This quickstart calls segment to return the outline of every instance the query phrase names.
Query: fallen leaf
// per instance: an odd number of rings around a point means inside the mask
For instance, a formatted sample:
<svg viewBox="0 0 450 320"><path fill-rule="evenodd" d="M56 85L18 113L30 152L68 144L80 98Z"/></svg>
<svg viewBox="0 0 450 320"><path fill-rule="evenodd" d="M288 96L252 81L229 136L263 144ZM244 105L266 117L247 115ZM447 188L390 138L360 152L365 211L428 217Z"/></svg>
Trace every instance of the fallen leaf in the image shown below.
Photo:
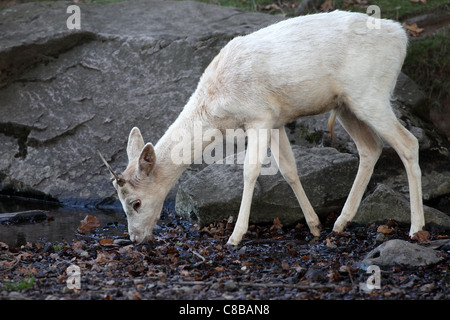
<svg viewBox="0 0 450 320"><path fill-rule="evenodd" d="M98 227L100 226L99 221L96 217L87 215L83 220L81 220L80 224L77 229L77 232L83 234L93 228Z"/></svg>
<svg viewBox="0 0 450 320"><path fill-rule="evenodd" d="M428 242L430 237L430 233L424 230L421 230L413 234L412 240L415 240L419 242Z"/></svg>
<svg viewBox="0 0 450 320"><path fill-rule="evenodd" d="M75 242L74 242L72 246L72 250L80 250L84 249L85 246L83 242L81 241L77 241Z"/></svg>
<svg viewBox="0 0 450 320"><path fill-rule="evenodd" d="M19 268L18 271L19 272L24 275L36 274L38 273L38 269L35 267L30 267L32 268L27 269L29 268Z"/></svg>
<svg viewBox="0 0 450 320"><path fill-rule="evenodd" d="M392 228L387 227L389 226L384 225L380 225L377 229L377 231L378 233L389 234L393 232L395 230Z"/></svg>
<svg viewBox="0 0 450 320"><path fill-rule="evenodd" d="M283 227L283 223L282 225L281 222L277 216L273 221L273 225L271 226L270 230L277 229L281 229Z"/></svg>
<svg viewBox="0 0 450 320"><path fill-rule="evenodd" d="M98 241L99 244L103 246L110 246L114 244L114 240L109 238L103 238Z"/></svg>
<svg viewBox="0 0 450 320"><path fill-rule="evenodd" d="M33 254L28 252L23 252L16 256L17 261L18 260L26 260L33 257Z"/></svg>
<svg viewBox="0 0 450 320"><path fill-rule="evenodd" d="M180 275L181 275L186 278L191 276L191 272L187 270L181 270L179 271Z"/></svg>
<svg viewBox="0 0 450 320"><path fill-rule="evenodd" d="M423 4L427 3L427 0L409 0L410 2L415 3L420 3L418 2L423 3L425 3Z"/></svg>
<svg viewBox="0 0 450 320"><path fill-rule="evenodd" d="M330 268L327 275L329 279L329 282L336 282L342 280L342 277L337 270Z"/></svg>
<svg viewBox="0 0 450 320"><path fill-rule="evenodd" d="M165 253L170 254L177 254L180 252L174 247L168 247L167 250L167 252Z"/></svg>
<svg viewBox="0 0 450 320"><path fill-rule="evenodd" d="M258 5L259 9L262 10L268 10L266 11L273 10L278 10L281 8L278 5L274 4L268 4L270 5L261 6L263 5Z"/></svg>
<svg viewBox="0 0 450 320"><path fill-rule="evenodd" d="M97 250L97 256L95 260L91 261L90 262L90 263L95 264L107 262L113 260L113 256L112 255L105 252L102 252Z"/></svg>
<svg viewBox="0 0 450 320"><path fill-rule="evenodd" d="M410 24L412 25L408 25L405 23L404 22L402 26L408 31L411 36L417 36L425 29L423 28L419 28L417 24L416 23Z"/></svg>
<svg viewBox="0 0 450 320"><path fill-rule="evenodd" d="M16 265L16 264L18 261L13 259L11 260L0 260L0 270L5 271L7 269L9 269Z"/></svg>

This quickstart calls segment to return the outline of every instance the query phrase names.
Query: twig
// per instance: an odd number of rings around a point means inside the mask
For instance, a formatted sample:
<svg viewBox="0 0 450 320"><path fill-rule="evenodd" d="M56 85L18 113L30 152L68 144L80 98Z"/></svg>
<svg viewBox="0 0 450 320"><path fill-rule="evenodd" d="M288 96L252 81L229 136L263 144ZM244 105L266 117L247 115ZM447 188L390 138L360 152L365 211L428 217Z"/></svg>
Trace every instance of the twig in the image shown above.
<svg viewBox="0 0 450 320"><path fill-rule="evenodd" d="M273 283L242 283L236 283L241 286L246 286L264 288L289 288L306 290L307 289L323 289L334 288L337 286L333 284L317 285L299 285L295 284Z"/></svg>
<svg viewBox="0 0 450 320"><path fill-rule="evenodd" d="M310 289L331 289L337 286L333 284L317 285L299 285L295 284L275 283L262 283L240 282L236 282L236 285L241 286L253 287L260 288L288 288L305 290ZM173 284L186 285L205 285L203 286L212 285L215 281L179 281Z"/></svg>
<svg viewBox="0 0 450 320"><path fill-rule="evenodd" d="M348 274L353 288L355 285L355 284L353 280L352 273L351 275L351 270L347 264L346 269L346 270Z"/></svg>
<svg viewBox="0 0 450 320"><path fill-rule="evenodd" d="M202 260L203 262L206 261L206 258L205 258L195 251L191 249L189 251L191 252L196 256Z"/></svg>

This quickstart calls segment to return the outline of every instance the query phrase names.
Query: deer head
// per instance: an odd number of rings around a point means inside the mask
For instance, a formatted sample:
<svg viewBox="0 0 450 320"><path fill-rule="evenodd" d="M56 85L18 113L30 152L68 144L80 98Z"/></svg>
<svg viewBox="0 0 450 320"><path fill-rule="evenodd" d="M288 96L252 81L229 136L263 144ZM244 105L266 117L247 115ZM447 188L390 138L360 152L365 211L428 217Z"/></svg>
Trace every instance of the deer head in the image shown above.
<svg viewBox="0 0 450 320"><path fill-rule="evenodd" d="M152 233L154 227L159 219L165 196L158 187L158 184L155 173L156 158L153 145L150 143L145 144L139 129L135 127L131 130L128 141L127 149L128 161L128 165L125 171L121 174L116 173L99 152L100 156L108 168L112 175L113 185L117 192L119 199L126 214L130 239L134 242L141 243L147 240Z"/></svg>

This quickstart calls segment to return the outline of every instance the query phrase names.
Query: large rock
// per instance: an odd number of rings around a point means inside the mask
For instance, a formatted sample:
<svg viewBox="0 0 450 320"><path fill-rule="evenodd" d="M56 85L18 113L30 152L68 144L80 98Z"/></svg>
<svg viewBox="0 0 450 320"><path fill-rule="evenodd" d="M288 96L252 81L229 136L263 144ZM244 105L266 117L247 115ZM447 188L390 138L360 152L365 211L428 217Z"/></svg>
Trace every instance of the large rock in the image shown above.
<svg viewBox="0 0 450 320"><path fill-rule="evenodd" d="M242 196L243 186L243 164L244 152L230 157L235 157L234 161L225 160L225 163L231 162L234 164L212 164L182 183L177 191L176 208L177 213L184 216L197 223L206 224L226 218L231 215L237 216ZM293 150L297 165L299 175L308 198L318 214L332 211L342 206L351 188L358 166L358 159L350 154L341 153L332 148L317 148L305 149L294 145ZM292 224L304 218L297 200L292 190L278 171L276 174L260 175L256 183L251 212L250 221L257 223L271 223L277 216L283 224Z"/></svg>
<svg viewBox="0 0 450 320"><path fill-rule="evenodd" d="M370 265L375 265L384 268L392 266L404 266L409 267L426 266L436 264L442 259L433 249L421 246L421 245L410 243L404 240L394 239L395 240L390 240L382 244L368 253L359 266L365 271Z"/></svg>
<svg viewBox="0 0 450 320"><path fill-rule="evenodd" d="M409 225L411 221L410 206L409 200L399 193L393 190L386 185L380 184L373 193L369 194L362 202L352 223L363 225L369 225L372 223L383 223L390 219L396 220L398 222ZM446 230L450 230L450 216L433 208L424 205L424 212L426 227L433 227Z"/></svg>
<svg viewBox="0 0 450 320"><path fill-rule="evenodd" d="M67 30L67 7L74 3L57 1L28 3L0 11L0 193L16 193L33 197L56 199L66 204L93 205L107 205L115 202L115 191L110 184L109 175L96 153L97 149L102 151L113 167L119 171L125 168L127 161L125 149L129 132L133 126L139 126L146 140L155 143L175 119L194 90L203 71L220 49L235 36L245 34L280 20L280 18L263 14L245 13L232 8L224 8L193 2L163 1L133 1L102 5L77 3L81 10L81 30Z"/></svg>

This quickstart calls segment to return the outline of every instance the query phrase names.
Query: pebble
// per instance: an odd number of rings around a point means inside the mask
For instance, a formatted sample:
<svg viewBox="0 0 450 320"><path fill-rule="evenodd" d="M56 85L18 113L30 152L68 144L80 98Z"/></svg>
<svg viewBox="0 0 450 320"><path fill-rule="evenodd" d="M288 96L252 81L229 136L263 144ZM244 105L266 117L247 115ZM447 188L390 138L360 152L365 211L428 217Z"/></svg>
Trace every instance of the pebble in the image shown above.
<svg viewBox="0 0 450 320"><path fill-rule="evenodd" d="M233 280L229 280L225 282L224 287L227 291L235 291L237 288L237 283Z"/></svg>
<svg viewBox="0 0 450 320"><path fill-rule="evenodd" d="M420 287L420 291L425 292L429 292L433 290L435 286L435 284L433 283L427 283L429 284L425 284Z"/></svg>
<svg viewBox="0 0 450 320"><path fill-rule="evenodd" d="M12 300L29 300L28 298L24 296L20 293L16 291L13 291L8 294L8 298Z"/></svg>
<svg viewBox="0 0 450 320"><path fill-rule="evenodd" d="M386 238L385 234L381 233L377 233L375 240L375 241L377 244L380 243L384 242Z"/></svg>
<svg viewBox="0 0 450 320"><path fill-rule="evenodd" d="M114 244L119 245L127 245L132 244L132 241L128 239L115 239L113 242Z"/></svg>

